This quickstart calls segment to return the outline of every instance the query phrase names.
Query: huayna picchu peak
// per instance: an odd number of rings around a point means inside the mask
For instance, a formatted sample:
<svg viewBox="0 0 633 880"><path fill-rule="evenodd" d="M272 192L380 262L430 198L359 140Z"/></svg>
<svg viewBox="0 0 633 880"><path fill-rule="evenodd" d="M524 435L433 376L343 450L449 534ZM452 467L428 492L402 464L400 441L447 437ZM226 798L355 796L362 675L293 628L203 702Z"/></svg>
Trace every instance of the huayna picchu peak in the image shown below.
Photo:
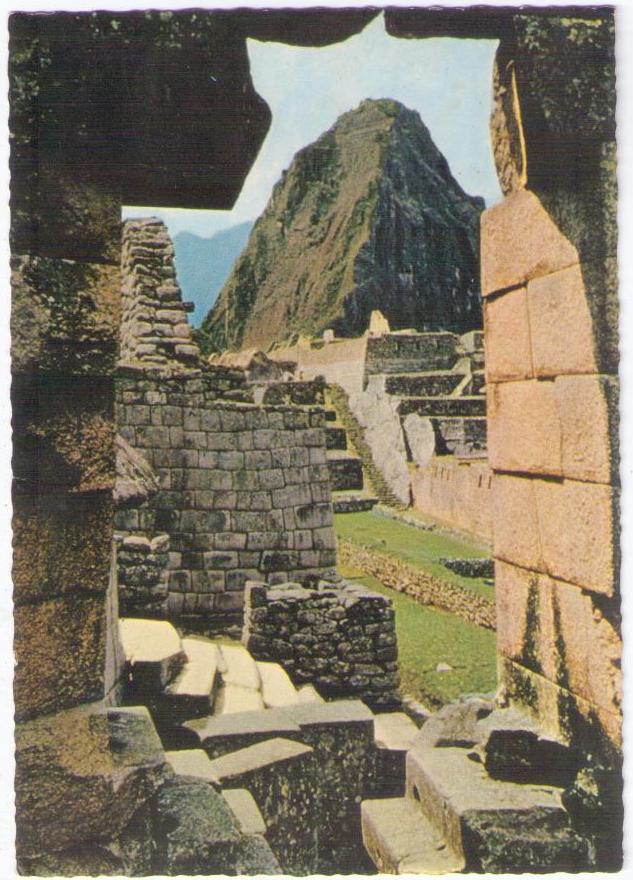
<svg viewBox="0 0 633 880"><path fill-rule="evenodd" d="M358 336L367 329L372 309L380 309L394 329L445 330L464 332L481 326L478 242L483 199L467 195L458 184L418 113L391 99L367 100L342 116L314 142L299 151L274 188L266 208L253 227L249 240L201 329L212 350L250 346L264 347L298 334L317 335L330 327L339 336Z"/></svg>

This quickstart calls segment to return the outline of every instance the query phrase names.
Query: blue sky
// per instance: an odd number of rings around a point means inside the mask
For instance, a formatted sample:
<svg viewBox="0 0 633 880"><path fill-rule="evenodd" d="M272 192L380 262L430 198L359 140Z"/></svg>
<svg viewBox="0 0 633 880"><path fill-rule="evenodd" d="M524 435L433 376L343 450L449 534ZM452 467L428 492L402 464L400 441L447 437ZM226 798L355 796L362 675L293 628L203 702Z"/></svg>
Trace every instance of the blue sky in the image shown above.
<svg viewBox="0 0 633 880"><path fill-rule="evenodd" d="M392 98L419 112L439 149L444 153L457 180L469 194L483 196L489 205L501 198L490 149L489 126L492 66L496 41L444 39L402 40L387 35L381 15L359 34L342 43L322 48L306 48L248 40L248 49L254 86L269 104L273 116L271 128L232 211L197 211L155 208L124 208L124 217L156 215L165 221L172 235L184 229L205 237L246 220L253 220L263 211L274 185L297 151L332 126L340 114L357 106L364 98Z"/></svg>

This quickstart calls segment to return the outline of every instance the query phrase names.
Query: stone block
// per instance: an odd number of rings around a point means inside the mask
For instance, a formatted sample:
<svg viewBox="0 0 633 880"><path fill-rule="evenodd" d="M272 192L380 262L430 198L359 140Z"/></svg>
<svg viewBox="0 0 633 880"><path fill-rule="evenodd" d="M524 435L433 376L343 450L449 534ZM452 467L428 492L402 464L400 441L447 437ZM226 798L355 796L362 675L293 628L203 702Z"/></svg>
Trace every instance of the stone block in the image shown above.
<svg viewBox="0 0 633 880"><path fill-rule="evenodd" d="M525 189L510 194L499 204L484 211L481 217L481 254L482 296L486 297L492 293L523 285L529 280L567 268L579 262L578 252L569 240L564 237L535 194Z"/></svg>
<svg viewBox="0 0 633 880"><path fill-rule="evenodd" d="M492 483L492 498L495 528L494 533L494 555L498 559L536 570L543 570L535 489L536 479L495 474ZM552 512L553 519L556 514Z"/></svg>
<svg viewBox="0 0 633 880"><path fill-rule="evenodd" d="M14 547L13 566L14 602L18 604L75 592L105 595L110 571L112 506L111 494L104 492L85 496L62 494L36 496L15 494L12 526Z"/></svg>
<svg viewBox="0 0 633 880"><path fill-rule="evenodd" d="M118 347L118 327L120 316L120 270L118 265L78 262L33 256L19 256L12 259L11 357L13 373L40 373L75 375L112 375L115 369Z"/></svg>
<svg viewBox="0 0 633 880"><path fill-rule="evenodd" d="M619 414L618 407L618 383L616 378L604 376L559 376L554 383L554 392L558 408L562 437L562 470L565 477L586 481L606 483L618 481Z"/></svg>
<svg viewBox="0 0 633 880"><path fill-rule="evenodd" d="M160 742L146 708L140 707L97 711L72 710L42 717L16 726L16 774L17 848L19 856L34 857L53 849L60 850L95 839L106 840L120 833L147 799L171 775Z"/></svg>
<svg viewBox="0 0 633 880"><path fill-rule="evenodd" d="M100 594L71 593L38 603L16 606L14 613L14 650L17 663L14 676L14 696L16 720L21 721L42 713L53 712L87 702L95 701L104 697L104 678L107 629L105 590Z"/></svg>
<svg viewBox="0 0 633 880"><path fill-rule="evenodd" d="M522 287L488 299L484 301L484 318L486 359L485 363L487 380L491 382L502 382L511 380L532 378L533 374L531 347L526 288Z"/></svg>
<svg viewBox="0 0 633 880"><path fill-rule="evenodd" d="M590 591L612 595L616 589L619 565L617 526L619 519L617 492L609 486L566 480L561 482L549 481L534 481L534 490L537 503L542 555L544 570L552 576L581 586ZM539 567L515 559L528 567ZM511 557L504 556L509 562Z"/></svg>
<svg viewBox="0 0 633 880"><path fill-rule="evenodd" d="M590 311L580 266L575 265L530 281L527 288L527 298L531 335L532 357L535 375L545 377L571 373L592 373L597 371L595 331Z"/></svg>
<svg viewBox="0 0 633 880"><path fill-rule="evenodd" d="M493 469L505 471L559 476L562 472L561 445L561 428L557 403L553 382L530 380L487 385L488 416L488 440L489 462Z"/></svg>

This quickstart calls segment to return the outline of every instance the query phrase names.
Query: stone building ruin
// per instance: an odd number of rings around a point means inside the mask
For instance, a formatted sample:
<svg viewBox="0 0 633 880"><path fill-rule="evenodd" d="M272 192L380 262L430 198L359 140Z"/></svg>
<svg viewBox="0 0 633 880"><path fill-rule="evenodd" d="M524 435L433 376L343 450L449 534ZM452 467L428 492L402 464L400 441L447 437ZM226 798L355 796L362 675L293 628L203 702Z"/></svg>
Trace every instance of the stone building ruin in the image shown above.
<svg viewBox="0 0 633 880"><path fill-rule="evenodd" d="M324 460L277 467L301 471L289 495L268 512L284 526L264 531L293 537L295 547L277 547L272 537L249 549L250 526L233 528L235 509L219 502L205 525L195 502L180 505L177 528L163 513L159 481L184 469L175 460L191 451L184 432L233 437L269 432L261 451L282 450L325 450L323 413L306 425L304 410L282 404L252 404L237 374L225 368L200 374L167 263L154 318L164 327L150 339L122 278L121 204L223 209L233 205L270 123L270 111L250 81L245 38L324 46L357 32L378 13L375 9L17 14L10 19L12 354L17 854L21 873L255 873L378 870L383 871L617 869L621 864L621 722L617 406L618 329L613 17L612 8L526 9L384 9L387 32L403 40L442 36L499 40L494 74L493 151L505 200L483 213L481 231L488 443L492 482L500 689L496 704L470 700L428 720L421 731L400 727L356 700L294 702L292 711L268 707L254 732L245 718L192 724L189 748L171 750L157 708L184 699L189 712L196 693L175 693L177 677L196 651L166 620L158 651L138 664L138 680L121 679L127 649L119 638L117 574L125 587L120 601L131 601L130 569L156 566L148 591L157 605L180 606L179 582L203 584L194 606L212 615L239 595L253 571L286 580L310 571L319 578L334 567L333 548L327 545L330 499L303 501L304 468L323 468ZM152 408L182 410L182 438L160 462L167 423L152 424ZM246 533L247 547L184 548L183 539ZM185 427L187 404L174 402L184 384L213 424ZM296 520L306 504L326 506L304 530ZM227 567L207 568L199 553L226 555ZM245 450L228 448L240 465L229 472L247 475ZM220 676L226 689L232 673L226 658ZM403 828L417 850L402 851ZM229 485L194 492L240 492ZM202 751L187 768L184 751ZM561 774L547 776L554 754ZM124 476L115 487L117 452ZM269 424L246 425L249 413ZM129 435L116 439L118 418ZM259 554L252 566L239 552ZM120 332L134 323L134 340ZM308 839L306 827L324 830ZM280 814L281 791L290 793Z"/></svg>

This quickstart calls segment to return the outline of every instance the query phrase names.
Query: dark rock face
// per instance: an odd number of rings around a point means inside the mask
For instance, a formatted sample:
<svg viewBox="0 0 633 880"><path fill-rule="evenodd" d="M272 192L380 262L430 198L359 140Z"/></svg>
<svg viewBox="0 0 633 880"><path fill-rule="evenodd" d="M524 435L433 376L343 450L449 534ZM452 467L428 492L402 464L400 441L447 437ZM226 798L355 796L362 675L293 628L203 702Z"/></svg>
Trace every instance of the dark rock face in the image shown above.
<svg viewBox="0 0 633 880"><path fill-rule="evenodd" d="M482 325L479 295L478 226L484 200L466 195L458 185L418 114L391 100L365 100L358 108L341 116L330 130L299 152L274 189L267 208L253 228L249 242L202 327L213 348L263 346L298 333L318 334L328 327L343 336L361 335L367 328L372 309L381 309L394 329L451 330L461 333Z"/></svg>

